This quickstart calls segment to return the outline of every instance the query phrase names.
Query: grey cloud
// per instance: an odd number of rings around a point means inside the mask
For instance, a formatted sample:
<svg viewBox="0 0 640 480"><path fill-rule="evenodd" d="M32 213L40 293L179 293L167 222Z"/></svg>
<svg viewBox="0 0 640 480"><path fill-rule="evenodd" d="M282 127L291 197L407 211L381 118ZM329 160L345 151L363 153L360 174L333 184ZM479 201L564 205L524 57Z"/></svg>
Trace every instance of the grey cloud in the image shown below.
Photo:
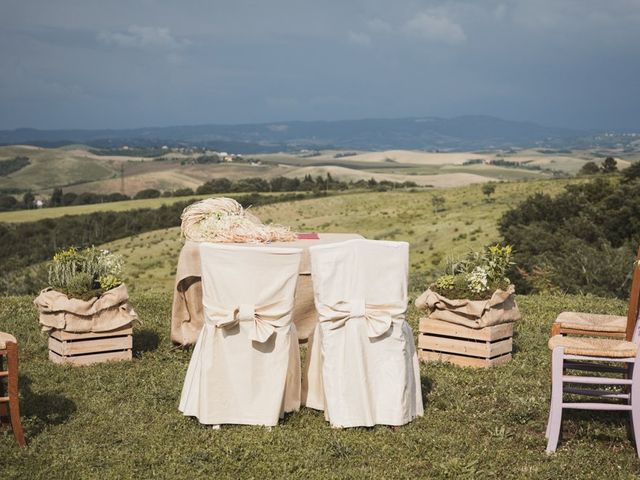
<svg viewBox="0 0 640 480"><path fill-rule="evenodd" d="M97 39L104 44L127 48L135 47L138 48L145 48L149 47L154 48L167 48L172 49L190 45L190 41L184 38L180 39L171 34L170 28L164 27L159 27L132 25L125 31L102 31L97 35Z"/></svg>
<svg viewBox="0 0 640 480"><path fill-rule="evenodd" d="M348 33L348 40L352 43L361 46L370 47L372 42L370 35L366 34L367 33L350 31Z"/></svg>
<svg viewBox="0 0 640 480"><path fill-rule="evenodd" d="M403 30L410 35L429 40L441 42L454 45L466 42L466 35L461 25L449 18L445 14L435 11L420 12L412 18L404 25Z"/></svg>
<svg viewBox="0 0 640 480"><path fill-rule="evenodd" d="M640 75L640 2L629 0L482 0L329 0L211 1L94 0L3 0L0 28L0 128L129 127L153 125L328 119L407 116L485 114L572 127L640 127L637 79Z"/></svg>

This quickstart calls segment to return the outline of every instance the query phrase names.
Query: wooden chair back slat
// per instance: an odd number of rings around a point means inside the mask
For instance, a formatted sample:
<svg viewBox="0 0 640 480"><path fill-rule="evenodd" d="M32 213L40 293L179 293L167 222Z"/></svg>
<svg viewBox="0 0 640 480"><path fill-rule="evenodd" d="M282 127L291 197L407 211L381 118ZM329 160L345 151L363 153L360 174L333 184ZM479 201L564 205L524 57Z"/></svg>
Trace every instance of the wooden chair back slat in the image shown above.
<svg viewBox="0 0 640 480"><path fill-rule="evenodd" d="M626 340L632 341L637 322L640 305L640 247L639 247L634 264L630 296L628 310L626 332Z"/></svg>

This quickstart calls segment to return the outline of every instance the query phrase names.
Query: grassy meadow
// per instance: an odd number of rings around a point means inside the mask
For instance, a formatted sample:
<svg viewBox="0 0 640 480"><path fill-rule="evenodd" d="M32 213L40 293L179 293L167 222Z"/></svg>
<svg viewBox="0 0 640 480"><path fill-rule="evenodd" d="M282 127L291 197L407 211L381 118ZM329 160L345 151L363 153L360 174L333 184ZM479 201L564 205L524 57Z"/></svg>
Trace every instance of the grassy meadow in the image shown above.
<svg viewBox="0 0 640 480"><path fill-rule="evenodd" d="M410 190L338 194L328 197L268 205L250 210L264 222L288 225L295 231L338 232L355 232L372 239L401 240L410 242L410 266L412 272L428 272L436 270L450 256L460 256L472 249L477 249L499 240L496 224L502 213L535 192L560 193L569 180L560 179L539 181L499 183L490 199L483 195L480 184L448 189ZM182 243L179 227L149 232L108 243L103 246L124 256L131 289L145 291L167 291L172 288L177 260ZM436 195L444 198L443 211L434 212L432 200Z"/></svg>
<svg viewBox="0 0 640 480"><path fill-rule="evenodd" d="M624 415L607 413L568 413L564 418L562 440L556 455L546 456L544 435L549 405L550 355L546 345L551 322L560 311L569 309L623 314L624 301L572 296L530 296L517 298L524 318L515 327L513 361L503 366L482 371L441 364L422 364L421 371L425 416L397 429L384 427L332 430L320 412L305 408L288 416L275 428L228 426L216 431L178 413L177 406L191 351L173 347L169 339L171 294L139 292L131 299L141 319L134 329L134 361L85 367L58 366L47 360L46 338L39 332L36 312L29 297L4 297L0 303L0 330L14 332L20 346L20 377L22 420L28 444L24 450L16 446L9 430L0 431L0 473L10 479L87 478L115 479L138 478L290 478L294 479L425 478L475 479L480 478L638 478L640 467L631 441L627 438ZM407 317L415 333L419 313L411 306ZM422 291L414 283L411 293L412 300Z"/></svg>
<svg viewBox="0 0 640 480"><path fill-rule="evenodd" d="M178 228L145 233L103 245L125 256L127 281L140 322L134 326L134 361L77 368L55 365L48 360L46 337L39 330L31 297L3 297L0 301L0 330L14 333L20 345L20 382L22 417L29 447L19 450L8 430L0 431L0 473L10 479L68 478L234 478L538 478L637 478L640 468L632 442L627 439L625 416L607 413L570 413L565 416L562 441L556 455L546 456L544 435L550 394L550 353L546 347L551 323L560 311L571 310L624 314L624 301L586 296L531 295L517 297L524 318L515 327L513 360L507 365L482 371L441 364L421 364L425 416L398 430L384 427L331 430L320 412L304 408L288 416L275 428L228 426L216 431L178 413L177 406L191 350L173 347L169 338L173 277L182 241ZM250 209L264 221L282 223L297 231L358 232L368 238L404 240L411 242L411 301L407 319L416 333L420 315L411 302L425 289L427 280L449 255L460 255L498 240L497 221L503 212L535 192L559 194L567 183L583 181L561 179L498 183L490 200L483 195L479 184L446 189L348 193ZM112 204L137 209L185 199L156 199ZM32 214L70 214L75 207L41 210ZM443 197L443 209L434 212L433 197ZM104 209L105 205L84 206Z"/></svg>

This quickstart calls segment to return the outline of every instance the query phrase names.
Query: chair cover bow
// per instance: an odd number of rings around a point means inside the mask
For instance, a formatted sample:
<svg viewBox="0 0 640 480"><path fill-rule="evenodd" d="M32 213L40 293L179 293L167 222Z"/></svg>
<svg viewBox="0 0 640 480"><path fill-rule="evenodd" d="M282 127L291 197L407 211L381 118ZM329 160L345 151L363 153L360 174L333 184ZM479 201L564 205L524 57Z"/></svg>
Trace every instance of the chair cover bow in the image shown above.
<svg viewBox="0 0 640 480"><path fill-rule="evenodd" d="M321 322L331 322L330 330L336 329L344 326L347 321L352 318L366 318L367 332L369 338L376 338L386 333L391 326L394 320L400 321L404 320L404 314L406 310L406 302L399 302L380 304L367 304L363 299L354 301L340 301L332 305L325 304L317 305L320 319Z"/></svg>
<svg viewBox="0 0 640 480"><path fill-rule="evenodd" d="M287 307L284 302L275 302L259 306L248 304L240 304L230 307L225 307L214 305L205 305L205 322L210 325L219 328L227 329L236 325L240 322L253 322L249 336L252 341L263 343L267 341L276 330L277 327L285 326L290 320L291 306Z"/></svg>

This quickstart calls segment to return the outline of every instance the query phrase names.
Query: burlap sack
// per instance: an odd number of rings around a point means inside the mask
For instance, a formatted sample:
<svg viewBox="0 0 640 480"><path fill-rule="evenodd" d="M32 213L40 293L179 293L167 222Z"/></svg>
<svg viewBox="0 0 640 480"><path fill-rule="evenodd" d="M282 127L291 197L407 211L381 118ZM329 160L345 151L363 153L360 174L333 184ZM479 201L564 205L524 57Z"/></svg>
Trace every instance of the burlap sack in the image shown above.
<svg viewBox="0 0 640 480"><path fill-rule="evenodd" d="M511 284L506 291L497 289L489 300L481 300L475 301L463 299L448 299L429 289L416 299L415 306L419 309L429 312L428 318L457 324L476 329L515 321L521 318L514 296L515 288Z"/></svg>
<svg viewBox="0 0 640 480"><path fill-rule="evenodd" d="M39 312L39 322L43 331L49 331L55 329L78 333L111 331L127 325L137 319L137 315L129 303L127 287L123 284L105 292L100 297L95 297L87 301L71 298L62 293L49 288L42 291L34 301L35 305Z"/></svg>

